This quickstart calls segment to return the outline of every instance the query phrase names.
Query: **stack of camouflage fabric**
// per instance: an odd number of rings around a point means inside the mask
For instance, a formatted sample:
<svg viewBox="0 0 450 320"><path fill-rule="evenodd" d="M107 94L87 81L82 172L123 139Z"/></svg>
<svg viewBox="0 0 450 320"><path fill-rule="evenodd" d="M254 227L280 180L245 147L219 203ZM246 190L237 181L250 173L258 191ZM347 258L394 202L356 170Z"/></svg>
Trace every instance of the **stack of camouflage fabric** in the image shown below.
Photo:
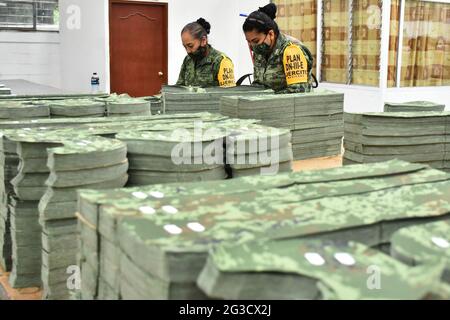
<svg viewBox="0 0 450 320"><path fill-rule="evenodd" d="M54 118L58 118L75 117L79 118L86 117L105 117L105 103L97 101L93 101L92 99L66 99L66 100L50 102L48 104L50 109L51 117Z"/></svg>
<svg viewBox="0 0 450 320"><path fill-rule="evenodd" d="M163 86L162 93L164 113L168 114L179 113L189 113L204 112L219 113L220 107L220 99L225 96L244 95L255 95L270 94L274 91L258 87L248 86L241 86L229 88L201 88L193 87L171 86Z"/></svg>
<svg viewBox="0 0 450 320"><path fill-rule="evenodd" d="M437 104L432 102L426 101L411 101L413 102L398 103L394 103L386 102L384 106L384 112L418 112L422 111L433 112L433 111L437 112L441 112L445 110L445 104Z"/></svg>
<svg viewBox="0 0 450 320"><path fill-rule="evenodd" d="M133 98L125 94L119 95L113 94L107 98L99 98L95 100L106 102L106 111L108 117L116 117L139 116L151 116L151 105L150 101L146 101L145 99Z"/></svg>
<svg viewBox="0 0 450 320"><path fill-rule="evenodd" d="M224 135L222 131L218 130L208 135L200 134L196 136L194 131L185 129L179 129L174 131L154 132L144 131L140 132L136 131L122 132L117 135L116 138L126 143L128 151L128 158L130 163L129 178L129 186L134 186L163 183L197 181L218 180L225 179L226 175L223 164L223 149Z"/></svg>
<svg viewBox="0 0 450 320"><path fill-rule="evenodd" d="M443 264L429 264L414 268L408 267L385 254L358 243L342 241L338 242L294 239L288 240L255 241L237 245L229 244L221 245L210 251L207 262L197 281L199 287L211 298L233 300L269 300L280 299L284 300L323 299L343 300L382 299L390 300L403 299L421 299L434 292L439 283L439 278L443 271ZM381 273L369 277L377 271Z"/></svg>
<svg viewBox="0 0 450 320"><path fill-rule="evenodd" d="M161 95L156 96L142 97L142 99L143 99L150 102L151 107L151 111L152 115L158 115L163 113L163 104Z"/></svg>
<svg viewBox="0 0 450 320"><path fill-rule="evenodd" d="M0 84L0 96L3 95L9 95L11 94L11 90L10 88L6 88L3 84Z"/></svg>
<svg viewBox="0 0 450 320"><path fill-rule="evenodd" d="M10 271L12 262L11 258L12 254L12 247L10 231L10 218L9 209L7 205L7 201L8 193L11 193L11 187L9 187L7 192L5 185L6 183L4 178L5 174L5 153L2 151L0 155L0 179L1 177L0 186L0 268L6 271ZM3 148L3 144L0 140L0 148Z"/></svg>
<svg viewBox="0 0 450 320"><path fill-rule="evenodd" d="M1 208L1 212L4 223L2 221L2 225L4 228L4 233L0 234L0 238L3 239L3 247L0 247L3 253L0 257L0 264L6 271L10 271L12 267L12 246L10 230L10 210L8 204L8 200L14 193L14 189L10 182L17 174L17 170L19 162L19 159L16 152L16 145L13 143L9 143L3 139L3 135L1 135L2 141L0 144L0 150L1 148L3 162L2 171L0 174L3 177L4 187L2 194Z"/></svg>
<svg viewBox="0 0 450 320"><path fill-rule="evenodd" d="M10 120L0 121L0 130L8 129L31 128L38 128L43 127L49 129L58 129L70 127L70 128L81 127L86 127L87 130L91 127L119 124L124 124L134 122L145 122L151 120L162 120L169 121L169 119L161 117L156 118L151 116L132 116L120 118L114 117L106 118L108 117L98 118L69 118L47 119L22 119L19 121L14 121ZM202 116L197 114L192 116L191 118L196 118Z"/></svg>
<svg viewBox="0 0 450 320"><path fill-rule="evenodd" d="M200 298L205 295L196 285L197 278L206 263L208 250L218 244L225 243L241 244L247 241L263 238L315 238L321 240L335 240L357 241L369 246L373 246L388 242L393 232L408 225L424 223L437 219L448 219L450 211L450 175L421 165L392 161L385 163L355 166L321 171L279 175L275 177L256 176L217 182L164 185L104 192L86 191L80 195L80 220L82 230L82 271L83 297L89 299L121 294L124 299L179 299ZM106 279L116 275L114 284L108 283L104 292ZM108 246L102 245L106 237ZM430 204L440 202L438 207ZM332 220L333 216L340 219Z"/></svg>
<svg viewBox="0 0 450 320"><path fill-rule="evenodd" d="M445 283L450 283L450 221L440 221L432 223L401 229L394 234L391 240L391 252L392 256L409 265L421 265L433 263L438 264L443 261L445 265L445 271L442 278Z"/></svg>
<svg viewBox="0 0 450 320"><path fill-rule="evenodd" d="M50 113L49 111L49 107L44 104L30 103L23 102L17 101L0 101L0 120L8 120L27 119L31 118L35 119L44 118L49 118Z"/></svg>
<svg viewBox="0 0 450 320"><path fill-rule="evenodd" d="M5 130L4 149L17 149L20 159L18 176L11 181L14 187L14 197L10 197L9 205L11 212L11 230L13 241L13 268L10 280L14 287L41 286L41 276L44 287L44 297L51 299L67 299L69 294L66 284L67 275L66 270L68 266L77 264L76 257L77 249L76 208L77 198L76 189L81 188L101 189L122 187L126 184L128 164L126 157L126 145L120 141L92 136L91 131L75 129L57 130L29 129Z"/></svg>
<svg viewBox="0 0 450 320"><path fill-rule="evenodd" d="M22 141L22 136L25 136L33 130L22 130L23 133L15 132L4 136L4 140L11 144L15 144L20 161L17 176L10 181L14 188L14 194L10 196L8 203L11 216L11 232L13 247L13 265L10 280L11 286L15 288L40 287L41 283L40 267L41 263L41 234L42 230L38 218L39 214L38 209L39 200L45 191L45 182L48 177L48 169L46 166L46 152L44 146L44 152L37 151L32 144ZM34 132L29 134L32 135L37 134Z"/></svg>
<svg viewBox="0 0 450 320"><path fill-rule="evenodd" d="M128 164L126 157L126 148L125 144L117 140L88 136L76 138L75 134L63 141L64 146L48 149L48 166L50 174L47 184L48 188L39 203L40 221L43 227L42 240L42 255L43 261L42 276L44 288L44 297L48 299L70 299L70 292L66 285L68 267L77 265L78 241L78 231L76 227L77 190L82 188L95 189L103 189L123 187L126 183Z"/></svg>
<svg viewBox="0 0 450 320"><path fill-rule="evenodd" d="M290 131L286 129L279 129L257 125L251 125L247 127L241 127L229 132L226 139L226 162L231 168L233 178L251 175L263 174L274 175L283 172L292 172L292 162L293 158Z"/></svg>
<svg viewBox="0 0 450 320"><path fill-rule="evenodd" d="M292 147L295 160L336 155L341 153L343 130L343 105L344 95L327 90L317 90L311 93L300 94L255 96L243 97L224 97L221 101L221 113L230 117L243 118L254 118L262 120L261 124L281 128L292 129Z"/></svg>
<svg viewBox="0 0 450 320"><path fill-rule="evenodd" d="M408 112L404 113L369 113L355 114L349 113L345 114L345 144L344 164L365 163L370 163L389 160L395 158L407 161L427 164L435 168L448 171L450 167L449 159L450 113L444 112Z"/></svg>

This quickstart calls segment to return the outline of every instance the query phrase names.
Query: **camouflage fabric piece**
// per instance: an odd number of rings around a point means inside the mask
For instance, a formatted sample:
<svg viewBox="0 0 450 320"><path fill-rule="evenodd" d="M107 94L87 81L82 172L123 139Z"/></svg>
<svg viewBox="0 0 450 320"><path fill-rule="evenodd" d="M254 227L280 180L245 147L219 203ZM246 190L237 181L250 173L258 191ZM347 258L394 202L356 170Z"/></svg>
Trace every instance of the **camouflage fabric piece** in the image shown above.
<svg viewBox="0 0 450 320"><path fill-rule="evenodd" d="M97 98L96 100L106 103L106 109L108 116L130 116L134 115L151 116L151 103L143 98L133 98L126 94L116 95L118 94L113 94L106 98Z"/></svg>
<svg viewBox="0 0 450 320"><path fill-rule="evenodd" d="M3 131L3 139L7 147L14 146L20 158L19 174L13 180L16 196L23 201L10 201L10 209L14 216L12 220L12 232L14 245L13 266L11 282L15 287L44 286L44 298L53 299L67 299L70 295L66 285L67 276L66 271L67 266L76 264L77 248L70 247L54 250L50 249L59 241L71 241L76 244L78 235L76 231L67 229L66 221L75 221L76 204L76 191L71 187L123 187L127 181L126 168L126 144L117 140L93 136L91 131L70 128L55 130L37 127ZM41 236L47 240L47 250L41 246ZM56 201L52 196L64 194L63 201ZM51 187L52 192L45 196L47 185ZM62 190L58 190L58 185L62 185ZM45 171L44 163L49 166ZM43 260L42 269L39 261ZM69 183L70 187L64 189ZM37 256L40 251L41 256Z"/></svg>
<svg viewBox="0 0 450 320"><path fill-rule="evenodd" d="M0 101L0 119L12 119L10 120L33 118L48 118L50 114L49 107L43 104L31 104L24 101Z"/></svg>
<svg viewBox="0 0 450 320"><path fill-rule="evenodd" d="M287 36L280 33L278 37L277 42L269 58L256 54L254 56L254 84L264 86L272 89L277 93L302 93L311 91L311 72L313 63L312 56L304 45L299 42L294 43L296 45L300 48L307 59L308 65L308 82L304 83L289 85L287 84L283 61L284 50L293 43Z"/></svg>
<svg viewBox="0 0 450 320"><path fill-rule="evenodd" d="M212 298L235 299L313 299L317 298L349 300L374 299L390 300L395 299L421 299L431 292L439 282L443 269L443 263L431 264L414 268L408 267L387 255L354 242L333 242L295 239L293 240L248 242L240 245L226 244L215 247L210 251L206 265L197 280L198 286Z"/></svg>
<svg viewBox="0 0 450 320"><path fill-rule="evenodd" d="M97 116L101 117L104 116L105 110L105 104L100 102L96 102L90 99L65 99L67 100L49 102L48 105L52 116L76 117L87 116Z"/></svg>
<svg viewBox="0 0 450 320"><path fill-rule="evenodd" d="M168 114L186 113L206 111L208 112L219 113L220 105L220 101L221 97L238 95L241 96L258 95L273 94L273 90L268 90L263 87L251 86L223 87L214 87L206 88L177 86L163 86L162 90L163 106L163 113Z"/></svg>
<svg viewBox="0 0 450 320"><path fill-rule="evenodd" d="M324 195L337 188L336 184L324 189L320 182L359 179L366 177L379 177L379 179L373 182L371 189L377 184L381 189L400 184L416 182L446 176L437 170L435 178L425 172L419 173L425 167L418 165L412 165L396 161L392 161L385 164L380 164L369 166L356 166L352 168L343 168L326 170L318 172L306 172L280 175L273 177L258 176L226 181L206 182L201 184L191 183L182 183L106 191L95 191L85 190L81 191L79 209L83 219L88 224L82 223L89 230L93 226L101 233L101 240L94 235L87 238L83 237L85 243L82 247L91 248L85 250L89 264L89 269L98 270L99 267L91 267L99 264L98 257L90 253L98 249L92 249L92 245L103 244L105 240L113 243L118 247L118 239L116 233L116 229L121 219L127 216L144 216L153 210L167 206L177 208L183 207L188 208L213 204L213 198L206 196L212 192L217 195L225 195L235 193L232 198L237 201L241 199L252 199L254 193L248 191L255 191L299 184L305 184L304 189L310 192L299 191L296 193L305 195L295 199L291 197L290 201L306 200L317 197L318 192ZM217 202L227 201L227 207L232 205L231 198L217 197ZM394 175L392 181L380 184L384 175ZM413 173L419 170L418 176L414 178L402 177L403 173ZM340 195L355 191L349 188L341 190ZM311 188L311 184L315 182L320 184L315 187ZM273 190L275 199L280 193ZM119 265L117 261L113 263L109 261L110 265ZM117 209L111 208L107 205L114 205ZM87 296L96 296L92 292ZM369 189L362 189L359 191L364 192ZM138 209L138 211L128 211L131 209ZM194 217L189 210L188 215ZM104 255L102 249L99 255ZM110 279L110 286L114 285ZM101 279L104 275L100 274Z"/></svg>
<svg viewBox="0 0 450 320"><path fill-rule="evenodd" d="M253 118L260 119L262 125L290 129L292 133L292 147L295 160L329 156L341 154L342 137L344 132L343 113L344 95L332 91L320 89L308 93L283 95L235 96L221 98L220 114L241 119Z"/></svg>
<svg viewBox="0 0 450 320"><path fill-rule="evenodd" d="M195 183L182 183L166 184L114 190L81 190L79 200L81 212L90 224L97 225L98 218L96 206L105 205L117 205L121 203L129 206L135 203L144 203L150 200L154 201L158 199L155 195L166 199L207 195L212 192L216 195L236 194L254 191L288 187L288 186L303 185L307 188L312 184L375 178L383 179L387 175L398 176L424 170L426 166L418 164L411 164L401 161L393 160L388 162L369 165L358 165L350 167L338 168L316 171L307 171L288 174L281 174L274 177L268 176L259 176L245 177L235 180L202 182L201 184ZM447 175L437 171L437 176L447 179ZM423 174L429 175L428 171ZM312 191L311 195L316 194Z"/></svg>
<svg viewBox="0 0 450 320"><path fill-rule="evenodd" d="M445 195L448 182L435 182L387 189L360 194L354 194L300 201L295 195L302 194L296 187L290 192L285 191L285 197L281 196L280 192L269 201L267 193L265 196L266 202L256 196L254 202L238 202L243 196L236 197L234 202L220 197L216 204L212 204L214 197L204 197L204 201L197 200L188 205L189 200L170 203L142 203L138 210L127 210L123 208L103 208L101 214L122 217L123 223L118 223L118 234L121 247L140 268L166 281L190 282L202 266L207 250L213 245L225 242L241 243L262 237L275 239L296 237L335 240L360 240L372 245L380 242L379 236L381 232L379 222L384 221L401 220L405 221L419 217L432 219L437 217L448 218L449 206L445 204ZM432 198L437 196L442 205L438 208L431 209L429 205L437 200ZM374 209L361 218L362 207ZM329 216L341 217L331 223ZM287 195L291 195L291 202L287 202ZM404 203L410 203L411 207L405 208ZM402 204L395 205L402 198ZM182 267L179 259L183 259Z"/></svg>
<svg viewBox="0 0 450 320"><path fill-rule="evenodd" d="M450 124L449 112L386 112L384 113L367 113L359 114L347 113L343 116L345 121L344 158L344 164L365 163L384 161L395 158L411 162L417 162L427 164L437 169L450 170L450 163L447 151L450 143L448 139Z"/></svg>
<svg viewBox="0 0 450 320"><path fill-rule="evenodd" d="M176 85L184 86L205 87L218 87L219 83L218 76L221 63L223 59L229 59L227 56L215 49L212 46L208 45L208 55L197 62L192 59L189 55L184 59Z"/></svg>
<svg viewBox="0 0 450 320"><path fill-rule="evenodd" d="M406 228L400 230L393 235L391 241L391 254L395 257L407 264L412 265L419 265L428 264L434 261L445 261L445 271L443 275L443 281L450 283L450 221L441 221L423 225Z"/></svg>
<svg viewBox="0 0 450 320"><path fill-rule="evenodd" d="M429 112L430 111L434 111L441 112L445 110L445 104L439 104L427 101L412 101L410 102L400 103L396 103L386 102L384 106L384 112L410 112L425 111Z"/></svg>

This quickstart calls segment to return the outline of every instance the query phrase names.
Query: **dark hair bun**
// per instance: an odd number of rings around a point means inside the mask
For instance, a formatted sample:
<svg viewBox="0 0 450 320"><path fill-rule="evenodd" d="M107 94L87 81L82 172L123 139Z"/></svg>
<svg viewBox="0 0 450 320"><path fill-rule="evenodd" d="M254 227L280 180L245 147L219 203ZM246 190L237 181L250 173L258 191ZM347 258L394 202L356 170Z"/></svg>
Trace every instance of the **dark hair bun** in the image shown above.
<svg viewBox="0 0 450 320"><path fill-rule="evenodd" d="M258 11L265 13L268 16L273 20L275 20L276 19L277 7L274 3L271 3L263 7L260 7Z"/></svg>
<svg viewBox="0 0 450 320"><path fill-rule="evenodd" d="M207 34L210 34L211 26L209 22L208 22L203 18L199 18L196 22L202 26L205 30Z"/></svg>

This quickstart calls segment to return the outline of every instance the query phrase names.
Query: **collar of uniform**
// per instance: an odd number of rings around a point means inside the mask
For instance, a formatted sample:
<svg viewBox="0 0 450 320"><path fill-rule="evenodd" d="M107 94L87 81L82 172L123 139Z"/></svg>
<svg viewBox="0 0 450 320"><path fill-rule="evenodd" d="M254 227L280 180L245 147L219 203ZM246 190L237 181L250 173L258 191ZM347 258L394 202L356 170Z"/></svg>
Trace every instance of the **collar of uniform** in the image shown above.
<svg viewBox="0 0 450 320"><path fill-rule="evenodd" d="M285 34L280 33L277 39L277 41L273 51L269 59L270 60L273 58L277 57L284 52L283 51L283 50L286 43L287 39L284 35Z"/></svg>
<svg viewBox="0 0 450 320"><path fill-rule="evenodd" d="M215 49L209 44L207 45L208 49L208 55L201 59L197 64L197 66L201 66L207 64L209 64L213 62L213 54ZM188 55L188 59L194 63L196 62Z"/></svg>

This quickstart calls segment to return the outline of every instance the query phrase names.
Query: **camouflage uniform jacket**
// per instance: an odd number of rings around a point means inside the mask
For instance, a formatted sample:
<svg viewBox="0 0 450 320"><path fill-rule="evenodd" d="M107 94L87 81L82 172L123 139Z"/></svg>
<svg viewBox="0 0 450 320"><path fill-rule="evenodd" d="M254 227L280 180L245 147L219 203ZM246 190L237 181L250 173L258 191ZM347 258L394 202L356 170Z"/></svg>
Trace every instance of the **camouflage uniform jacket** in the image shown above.
<svg viewBox="0 0 450 320"><path fill-rule="evenodd" d="M225 55L219 51L208 45L208 55L199 61L197 62L188 55L185 57L180 73L179 78L176 84L184 86L213 87L228 87L235 86L234 71L234 67L232 61Z"/></svg>
<svg viewBox="0 0 450 320"><path fill-rule="evenodd" d="M299 40L280 33L277 40L275 47L268 59L264 56L255 54L254 69L254 84L259 84L272 89L279 93L290 93L309 92L311 89L311 77L313 58L309 50ZM306 59L307 66L296 64L289 66L286 60L286 54L288 47L295 56L302 56L302 59ZM303 79L295 78L289 79L288 73L293 69L299 69L303 69L303 72L308 74L302 76Z"/></svg>

